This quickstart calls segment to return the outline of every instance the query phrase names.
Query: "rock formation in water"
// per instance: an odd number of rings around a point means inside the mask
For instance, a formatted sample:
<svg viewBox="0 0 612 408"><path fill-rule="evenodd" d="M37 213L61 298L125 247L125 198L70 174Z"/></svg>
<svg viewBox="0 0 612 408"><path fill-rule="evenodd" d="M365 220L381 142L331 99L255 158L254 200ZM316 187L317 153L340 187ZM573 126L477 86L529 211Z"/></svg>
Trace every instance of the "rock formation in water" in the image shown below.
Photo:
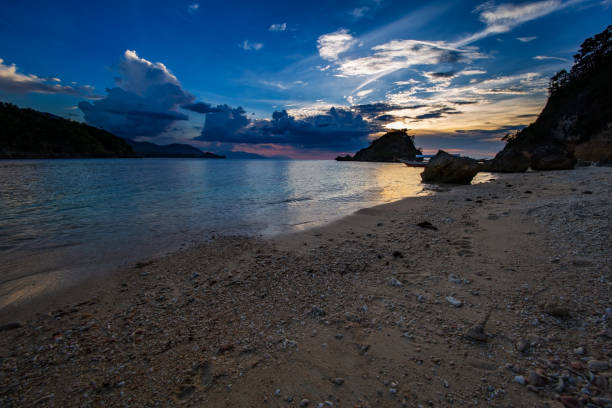
<svg viewBox="0 0 612 408"><path fill-rule="evenodd" d="M584 41L574 59L574 63L570 71L562 70L551 78L547 103L535 122L516 134L508 137L506 147L483 169L502 172L516 172L525 171L529 166L535 170L548 170L573 168L577 160L609 162L612 158L612 24L602 32Z"/></svg>
<svg viewBox="0 0 612 408"><path fill-rule="evenodd" d="M352 157L349 155L336 157L336 161L355 161L378 162L397 162L401 159L408 160L415 160L417 154L423 154L414 146L414 137L407 134L405 130L389 132L377 139L373 141L369 147L360 150Z"/></svg>
<svg viewBox="0 0 612 408"><path fill-rule="evenodd" d="M452 155L440 150L436 155L431 158L421 175L423 182L433 182L457 184L470 184L473 178L480 170L480 164L476 160L466 157L461 157Z"/></svg>
<svg viewBox="0 0 612 408"><path fill-rule="evenodd" d="M88 125L31 109L24 109L12 104L0 102L0 158L47 158L82 157L132 157L136 154L124 140L105 131Z"/></svg>

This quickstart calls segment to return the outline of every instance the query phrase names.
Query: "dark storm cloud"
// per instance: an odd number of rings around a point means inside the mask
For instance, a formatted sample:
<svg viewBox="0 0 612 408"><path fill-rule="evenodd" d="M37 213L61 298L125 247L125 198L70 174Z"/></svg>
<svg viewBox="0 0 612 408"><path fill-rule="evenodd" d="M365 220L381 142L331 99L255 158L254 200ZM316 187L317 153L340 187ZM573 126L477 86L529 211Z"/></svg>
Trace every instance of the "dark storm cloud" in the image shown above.
<svg viewBox="0 0 612 408"><path fill-rule="evenodd" d="M213 107L210 104L202 102L198 102L196 103L185 104L180 107L197 113L207 114L208 113L218 112L218 109Z"/></svg>
<svg viewBox="0 0 612 408"><path fill-rule="evenodd" d="M363 115L375 115L393 110L403 109L404 107L400 105L394 104L390 104L382 102L366 104L352 106L352 109L356 110L359 113Z"/></svg>
<svg viewBox="0 0 612 408"><path fill-rule="evenodd" d="M116 87L107 90L107 96L102 99L91 102L81 102L78 107L83 111L85 121L90 124L104 129L119 136L130 138L141 136L155 137L172 128L173 124L177 121L188 120L187 116L177 111L181 105L193 105L194 97L182 88L176 77L161 63L152 63L140 57L133 51L127 50L119 64L120 75L116 80Z"/></svg>
<svg viewBox="0 0 612 408"><path fill-rule="evenodd" d="M507 126L503 126L496 129L483 129L461 130L455 130L454 134L460 134L462 139L467 140L488 140L492 138L500 138L509 133L513 133L526 127L526 125L509 125Z"/></svg>
<svg viewBox="0 0 612 408"><path fill-rule="evenodd" d="M283 144L307 148L348 149L363 146L367 141L367 135L376 129L366 121L359 114L347 109L333 108L324 113L301 118L296 118L283 111L274 112L271 120L250 120L242 108L231 108L226 105L219 105L219 112L207 114L203 132L196 140L211 142L253 144Z"/></svg>
<svg viewBox="0 0 612 408"><path fill-rule="evenodd" d="M445 115L454 114L458 114L462 113L461 111L457 111L457 110L451 107L442 107L429 112L428 113L416 116L415 119L420 119L439 118Z"/></svg>

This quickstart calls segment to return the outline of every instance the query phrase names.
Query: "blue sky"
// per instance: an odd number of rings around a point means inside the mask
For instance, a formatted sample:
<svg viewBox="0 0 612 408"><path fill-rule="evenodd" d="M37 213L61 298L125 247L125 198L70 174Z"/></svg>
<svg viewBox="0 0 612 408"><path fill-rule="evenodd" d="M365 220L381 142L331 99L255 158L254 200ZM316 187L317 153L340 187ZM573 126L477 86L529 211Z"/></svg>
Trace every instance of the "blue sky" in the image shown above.
<svg viewBox="0 0 612 408"><path fill-rule="evenodd" d="M184 2L128 1L82 2L6 2L0 12L0 99L89 123L125 137L162 143L187 142L209 151L238 150L299 158L331 158L338 154L354 152L388 129L409 128L418 144L429 151L439 148L479 157L490 156L502 147L501 137L532 122L545 103L548 78L558 70L571 66L572 56L584 39L603 30L612 20L612 0L550 0L517 2L447 1L396 1L388 0L281 2L210 2L193 0Z"/></svg>

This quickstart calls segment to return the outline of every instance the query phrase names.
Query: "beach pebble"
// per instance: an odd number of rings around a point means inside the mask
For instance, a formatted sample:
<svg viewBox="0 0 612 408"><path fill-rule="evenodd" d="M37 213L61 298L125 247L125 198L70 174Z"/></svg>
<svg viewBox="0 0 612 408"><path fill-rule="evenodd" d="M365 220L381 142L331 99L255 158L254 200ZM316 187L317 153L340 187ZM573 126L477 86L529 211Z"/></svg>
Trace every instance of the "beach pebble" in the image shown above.
<svg viewBox="0 0 612 408"><path fill-rule="evenodd" d="M523 339L520 339L516 344L515 346L518 352L524 353L526 351L530 348L530 344L527 340Z"/></svg>
<svg viewBox="0 0 612 408"><path fill-rule="evenodd" d="M396 287L400 287L403 286L402 282L395 278L391 278L390 282L390 286Z"/></svg>
<svg viewBox="0 0 612 408"><path fill-rule="evenodd" d="M468 339L481 342L485 342L487 341L487 337L482 326L478 325L479 326L474 326L468 329L465 335Z"/></svg>
<svg viewBox="0 0 612 408"><path fill-rule="evenodd" d="M548 379L540 373L536 371L530 371L529 375L528 376L528 382L533 385L537 387L539 387L545 384L546 384Z"/></svg>
<svg viewBox="0 0 612 408"><path fill-rule="evenodd" d="M448 281L451 283L456 284L460 284L462 283L462 279L457 276L453 274L451 274L450 276L449 274Z"/></svg>
<svg viewBox="0 0 612 408"><path fill-rule="evenodd" d="M524 385L526 384L526 381L524 377L520 375L518 375L514 377L514 381L519 384Z"/></svg>
<svg viewBox="0 0 612 408"><path fill-rule="evenodd" d="M332 378L331 381L333 383L336 385L340 386L341 385L344 383L344 378L338 377L334 378Z"/></svg>
<svg viewBox="0 0 612 408"><path fill-rule="evenodd" d="M461 307L463 304L463 302L451 296L447 296L449 297L446 297L447 302L453 307Z"/></svg>
<svg viewBox="0 0 612 408"><path fill-rule="evenodd" d="M563 405L564 407L569 408L576 408L580 407L580 404L579 399L573 396L560 396L559 400Z"/></svg>
<svg viewBox="0 0 612 408"><path fill-rule="evenodd" d="M314 317L321 317L326 315L326 314L325 310L316 306L312 306L310 314Z"/></svg>
<svg viewBox="0 0 612 408"><path fill-rule="evenodd" d="M302 399L299 404L299 407L303 408L308 406L310 404L310 400L305 398L306 399Z"/></svg>
<svg viewBox="0 0 612 408"><path fill-rule="evenodd" d="M274 396L276 397L280 396L281 392L281 390L280 389L276 389L274 392Z"/></svg>
<svg viewBox="0 0 612 408"><path fill-rule="evenodd" d="M579 355L583 355L585 352L585 351L584 347L578 347L573 350L575 354Z"/></svg>
<svg viewBox="0 0 612 408"><path fill-rule="evenodd" d="M591 371L595 372L604 371L608 370L610 364L606 361L592 360L590 360L587 365L588 369Z"/></svg>

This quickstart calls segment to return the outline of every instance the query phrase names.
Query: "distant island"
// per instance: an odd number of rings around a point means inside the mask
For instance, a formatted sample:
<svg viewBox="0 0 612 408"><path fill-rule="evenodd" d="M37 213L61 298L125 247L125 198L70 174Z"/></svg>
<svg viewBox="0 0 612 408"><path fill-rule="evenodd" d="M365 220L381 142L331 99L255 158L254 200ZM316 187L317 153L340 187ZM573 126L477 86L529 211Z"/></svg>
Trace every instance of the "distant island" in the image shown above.
<svg viewBox="0 0 612 408"><path fill-rule="evenodd" d="M0 159L49 158L122 158L159 157L223 159L225 156L202 151L192 146L185 144L158 145L150 142L139 142L121 138L101 129L82 123L70 120L48 113L42 112L27 108L21 108L13 104L0 102Z"/></svg>
<svg viewBox="0 0 612 408"><path fill-rule="evenodd" d="M172 157L179 158L183 157L188 158L199 158L222 159L226 157L223 155L219 155L208 152L204 152L188 144L179 144L177 143L165 145L159 145L149 142L138 142L126 139L126 141L133 149L137 156L144 157Z"/></svg>
<svg viewBox="0 0 612 408"><path fill-rule="evenodd" d="M401 160L415 160L417 155L423 154L420 150L415 147L414 142L414 136L408 135L406 130L390 131L374 141L367 147L360 150L353 156L348 155L336 157L335 161L353 161L376 162L398 162Z"/></svg>

